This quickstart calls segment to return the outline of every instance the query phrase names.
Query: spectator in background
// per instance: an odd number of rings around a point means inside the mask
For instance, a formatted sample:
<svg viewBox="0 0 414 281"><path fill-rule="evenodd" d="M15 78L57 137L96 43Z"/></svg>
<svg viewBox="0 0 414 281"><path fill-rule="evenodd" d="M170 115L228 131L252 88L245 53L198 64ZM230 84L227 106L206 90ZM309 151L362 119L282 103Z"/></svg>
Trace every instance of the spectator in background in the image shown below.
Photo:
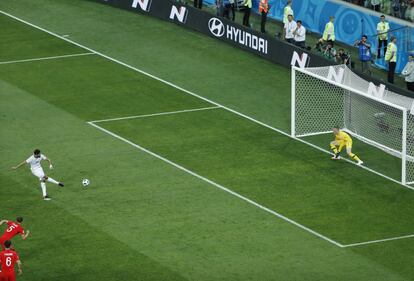
<svg viewBox="0 0 414 281"><path fill-rule="evenodd" d="M407 89L411 91L414 91L414 66L413 55L409 55L407 63L402 71L402 75L406 78L405 79L407 85Z"/></svg>
<svg viewBox="0 0 414 281"><path fill-rule="evenodd" d="M288 0L287 3L288 4L284 7L283 14L284 12L283 17L283 22L285 25L288 21L288 15L292 15L292 17L294 17L294 13L292 7L291 8L292 4L292 0Z"/></svg>
<svg viewBox="0 0 414 281"><path fill-rule="evenodd" d="M387 51L388 35L389 27L389 23L385 21L385 16L383 15L380 16L380 21L377 25L378 43L378 49L377 58L379 59L381 56L381 51L382 45L384 48L384 56Z"/></svg>
<svg viewBox="0 0 414 281"><path fill-rule="evenodd" d="M251 27L250 26L249 20L252 6L252 0L245 0L243 4L244 6L244 12L243 21L243 25L247 27Z"/></svg>
<svg viewBox="0 0 414 281"><path fill-rule="evenodd" d="M230 9L232 14L231 20L234 21L235 21L236 9L235 4L235 0L229 0L231 7L230 5Z"/></svg>
<svg viewBox="0 0 414 281"><path fill-rule="evenodd" d="M361 62L362 66L362 73L367 73L370 75L372 74L370 69L371 59L371 46L372 45L367 42L367 36L363 35L361 39L362 40L356 40L354 44L354 46L358 46L358 50L359 58Z"/></svg>
<svg viewBox="0 0 414 281"><path fill-rule="evenodd" d="M336 55L337 53L335 49L331 43L328 43L326 47L323 52L323 54L326 58L331 59L337 58L336 57Z"/></svg>
<svg viewBox="0 0 414 281"><path fill-rule="evenodd" d="M194 0L194 7L201 9L202 9L203 0Z"/></svg>
<svg viewBox="0 0 414 281"><path fill-rule="evenodd" d="M390 16L391 12L391 0L382 0L381 11L379 12L382 12L384 14L389 14Z"/></svg>
<svg viewBox="0 0 414 281"><path fill-rule="evenodd" d="M371 0L371 6L373 10L379 12L380 10L380 8L381 0Z"/></svg>
<svg viewBox="0 0 414 281"><path fill-rule="evenodd" d="M223 14L223 0L215 0L216 12L216 16L222 16Z"/></svg>
<svg viewBox="0 0 414 281"><path fill-rule="evenodd" d="M259 13L261 13L261 31L262 33L266 33L265 27L267 18L267 14L269 10L269 7L268 0L260 0L259 3Z"/></svg>
<svg viewBox="0 0 414 281"><path fill-rule="evenodd" d="M397 59L397 51L398 51L396 43L397 42L397 38L395 37L391 37L391 41L388 45L387 47L387 51L385 55L385 60L388 64L388 69L389 67L388 74L388 82L390 83L394 83L394 76Z"/></svg>
<svg viewBox="0 0 414 281"><path fill-rule="evenodd" d="M345 52L343 48L339 49L336 55L336 62L339 64L344 64L348 66L350 62L350 56L346 53Z"/></svg>
<svg viewBox="0 0 414 281"><path fill-rule="evenodd" d="M235 19L235 12L234 1L236 0L222 0L223 2L223 7L224 5L223 12L223 17L229 19L230 21L230 12L231 14L231 20L234 21Z"/></svg>
<svg viewBox="0 0 414 281"><path fill-rule="evenodd" d="M222 16L225 18L230 19L230 15L231 5L230 0L222 0L223 2L223 7L224 5L223 12Z"/></svg>
<svg viewBox="0 0 414 281"><path fill-rule="evenodd" d="M408 0L402 0L400 1L401 5L401 18L404 19L405 19L405 15L410 1Z"/></svg>
<svg viewBox="0 0 414 281"><path fill-rule="evenodd" d="M285 40L289 43L293 44L294 42L294 36L293 32L295 31L297 27L297 23L293 20L293 16L292 15L288 15L288 21L284 26L283 33Z"/></svg>
<svg viewBox="0 0 414 281"><path fill-rule="evenodd" d="M405 19L409 21L414 21L414 1L411 1L408 5L407 9L405 13Z"/></svg>
<svg viewBox="0 0 414 281"><path fill-rule="evenodd" d="M296 45L302 48L305 48L306 33L306 29L305 28L302 24L302 21L300 20L297 21L297 26L295 30L293 32L295 44Z"/></svg>
<svg viewBox="0 0 414 281"><path fill-rule="evenodd" d="M392 0L391 9L391 15L395 17L401 18L401 9L400 0Z"/></svg>
<svg viewBox="0 0 414 281"><path fill-rule="evenodd" d="M350 2L357 5L367 7L371 4L371 8L375 11L390 15L409 21L414 21L414 0L344 0L342 1Z"/></svg>

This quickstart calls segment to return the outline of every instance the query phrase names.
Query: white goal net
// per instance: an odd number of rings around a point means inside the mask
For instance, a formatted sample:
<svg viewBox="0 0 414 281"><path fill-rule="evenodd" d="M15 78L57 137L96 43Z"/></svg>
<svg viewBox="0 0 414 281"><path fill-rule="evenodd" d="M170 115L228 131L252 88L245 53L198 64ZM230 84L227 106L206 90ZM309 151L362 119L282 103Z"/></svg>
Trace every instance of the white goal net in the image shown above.
<svg viewBox="0 0 414 281"><path fill-rule="evenodd" d="M376 87L355 74L344 65L303 69L292 66L292 77L291 136L297 138L303 138L331 133L333 127L338 126L355 138L401 160L400 173L397 178L391 175L387 175L387 169L377 172L382 174L386 177L393 178L404 184L414 184L414 116L409 112L413 107L413 99ZM377 161L381 161L381 157L369 157Z"/></svg>

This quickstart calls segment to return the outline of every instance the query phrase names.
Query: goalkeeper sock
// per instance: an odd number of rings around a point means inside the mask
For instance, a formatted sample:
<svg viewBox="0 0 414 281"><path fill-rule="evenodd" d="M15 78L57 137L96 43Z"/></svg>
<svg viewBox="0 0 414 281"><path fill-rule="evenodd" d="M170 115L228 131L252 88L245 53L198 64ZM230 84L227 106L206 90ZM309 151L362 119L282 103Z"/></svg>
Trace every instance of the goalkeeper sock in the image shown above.
<svg viewBox="0 0 414 281"><path fill-rule="evenodd" d="M332 144L331 143L330 147L334 154L337 156L337 155L339 152L336 146Z"/></svg>
<svg viewBox="0 0 414 281"><path fill-rule="evenodd" d="M351 153L350 155L349 153L350 158L354 160L359 162L360 161L361 161L359 157L355 154Z"/></svg>

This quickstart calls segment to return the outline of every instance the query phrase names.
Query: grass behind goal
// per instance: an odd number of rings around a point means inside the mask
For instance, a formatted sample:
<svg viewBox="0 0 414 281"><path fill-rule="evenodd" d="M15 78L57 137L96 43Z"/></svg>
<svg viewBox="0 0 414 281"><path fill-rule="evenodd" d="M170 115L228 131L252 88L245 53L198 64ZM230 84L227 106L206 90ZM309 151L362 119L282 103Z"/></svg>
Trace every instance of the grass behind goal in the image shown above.
<svg viewBox="0 0 414 281"><path fill-rule="evenodd" d="M282 277L286 280L409 280L414 273L408 261L412 258L413 242L409 239L351 248L340 248L255 207L88 125L87 121L207 107L212 105L96 55L16 64L0 65L1 151L6 160L1 163L0 215L11 219L17 213L25 217L27 226L34 234L27 242L16 241L26 272L19 280L133 280L138 277L142 280L278 280ZM414 233L412 225L414 195L411 191L343 162L330 162L329 156L221 108L203 111L100 123L103 127L176 163L344 244ZM201 95L287 131L290 100L288 71L208 38L156 20L84 1L41 1L35 5L28 1L1 3L0 8L62 34L70 34L72 39L151 72ZM1 15L2 35L13 48L1 47L0 61L5 61L81 53L86 51ZM51 203L41 201L38 183L27 170L11 171L9 166L24 159L34 147L39 147L56 163L52 176L63 180L67 187L61 190L49 185L49 190L54 199ZM261 88L260 74L267 72L276 77ZM91 180L90 189L83 189L80 182L85 176ZM252 79L240 80L246 69L252 69ZM229 84L221 83L230 69L233 73ZM175 39L183 37L193 43L189 46ZM53 11L45 18L42 7ZM126 48L135 39L136 49ZM156 27L158 31L146 30L142 26ZM214 70L218 77L206 75ZM195 64L189 72L189 61ZM175 64L182 57L184 64ZM63 10L70 18L62 17ZM131 30L131 22L138 28Z"/></svg>

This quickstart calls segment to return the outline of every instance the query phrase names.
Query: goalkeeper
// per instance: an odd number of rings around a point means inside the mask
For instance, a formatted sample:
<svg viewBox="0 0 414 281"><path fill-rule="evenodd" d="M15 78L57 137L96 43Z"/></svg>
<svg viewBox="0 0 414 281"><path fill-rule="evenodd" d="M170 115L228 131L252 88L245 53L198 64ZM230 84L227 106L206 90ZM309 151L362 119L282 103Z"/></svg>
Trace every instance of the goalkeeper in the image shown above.
<svg viewBox="0 0 414 281"><path fill-rule="evenodd" d="M341 159L340 158L340 152L345 145L347 153L351 159L356 160L358 165L362 165L364 163L360 159L356 154L352 153L352 143L353 145L352 139L349 134L341 130L337 127L336 127L332 129L335 136L335 140L330 143L331 148L335 155L331 158L335 160Z"/></svg>

